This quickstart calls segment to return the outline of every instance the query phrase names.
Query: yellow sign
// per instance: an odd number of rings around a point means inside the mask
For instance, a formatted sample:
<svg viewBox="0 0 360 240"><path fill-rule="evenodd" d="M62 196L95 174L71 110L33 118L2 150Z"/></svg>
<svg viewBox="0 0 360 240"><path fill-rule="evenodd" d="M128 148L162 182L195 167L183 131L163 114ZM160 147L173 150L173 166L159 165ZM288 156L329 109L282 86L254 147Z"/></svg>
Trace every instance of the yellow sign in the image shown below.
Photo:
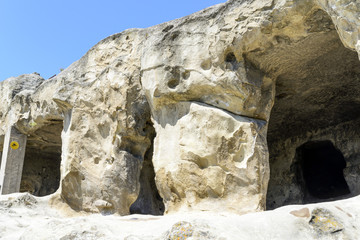
<svg viewBox="0 0 360 240"><path fill-rule="evenodd" d="M19 143L17 141L13 141L10 143L10 147L15 150L19 148Z"/></svg>

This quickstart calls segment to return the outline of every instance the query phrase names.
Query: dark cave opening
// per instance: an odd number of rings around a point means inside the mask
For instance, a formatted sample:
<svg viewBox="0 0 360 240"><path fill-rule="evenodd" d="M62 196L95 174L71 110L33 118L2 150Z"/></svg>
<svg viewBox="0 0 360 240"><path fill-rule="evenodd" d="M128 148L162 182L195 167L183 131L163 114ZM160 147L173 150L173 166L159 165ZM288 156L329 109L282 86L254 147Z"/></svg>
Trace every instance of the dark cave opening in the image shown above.
<svg viewBox="0 0 360 240"><path fill-rule="evenodd" d="M309 30L307 36L298 40L290 40L286 42L280 42L270 48L253 52L246 55L248 61L263 72L273 80L275 92L270 117L268 121L267 141L269 153L270 175L267 194L267 209L272 209L291 204L302 204L347 198L360 194L360 170L360 151L357 146L360 141L360 130L357 126L360 122L360 100L358 93L360 86L360 64L357 52L344 47L330 17L321 10L317 9L309 13L307 17L310 23L319 24L315 27L305 25ZM311 21L319 17L323 18L321 22Z"/></svg>
<svg viewBox="0 0 360 240"><path fill-rule="evenodd" d="M62 147L61 134L63 127L63 120L50 120L43 126L28 136L25 153L24 164L20 188L20 192L28 192L36 196L45 196L54 193L58 189L60 182L60 168Z"/></svg>
<svg viewBox="0 0 360 240"><path fill-rule="evenodd" d="M158 191L155 181L155 176L154 167L152 162L154 141L156 135L154 127L151 120L147 120L145 129L143 130L148 133L151 140L151 144L149 148L146 152L144 156L144 160L140 175L140 190L139 195L136 201L131 205L130 210L130 214L141 214L162 215L164 214L165 208L163 201Z"/></svg>
<svg viewBox="0 0 360 240"><path fill-rule="evenodd" d="M301 170L304 183L305 201L307 202L311 202L317 199L323 200L327 199L336 198L350 193L349 187L344 177L343 170L346 166L346 162L343 155L339 150L335 148L331 141L311 141L304 144L297 149L297 156Z"/></svg>

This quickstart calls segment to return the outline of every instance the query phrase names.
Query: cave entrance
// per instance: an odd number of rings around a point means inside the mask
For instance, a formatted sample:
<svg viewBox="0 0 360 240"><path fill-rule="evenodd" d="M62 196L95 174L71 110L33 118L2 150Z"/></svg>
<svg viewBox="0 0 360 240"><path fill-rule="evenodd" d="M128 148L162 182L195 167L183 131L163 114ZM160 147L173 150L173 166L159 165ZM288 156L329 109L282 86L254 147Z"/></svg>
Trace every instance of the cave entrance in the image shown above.
<svg viewBox="0 0 360 240"><path fill-rule="evenodd" d="M155 181L155 176L154 167L152 162L153 156L153 149L155 136L156 134L155 129L150 119L146 123L145 131L149 133L149 136L151 140L151 145L145 154L140 176L140 190L139 195L136 201L131 205L130 210L130 214L140 214L163 215L166 208L164 207L163 200L159 194Z"/></svg>
<svg viewBox="0 0 360 240"><path fill-rule="evenodd" d="M24 163L20 187L20 192L28 192L36 196L45 196L53 193L58 189L60 181L61 146L62 148L61 134L63 127L63 120L52 120L47 122L40 128L28 136L25 153Z"/></svg>
<svg viewBox="0 0 360 240"><path fill-rule="evenodd" d="M360 98L358 93L360 89L360 64L357 52L344 47L330 17L323 11L319 9L313 9L305 16L304 29L308 29L306 35L296 39L286 34L274 36L271 47L257 50L246 54L246 60L273 80L275 93L274 102L268 122L267 140L269 153L270 173L267 195L267 210L291 204L304 204L312 202L321 202L325 199L339 199L354 196L360 194L360 148L356 147L360 144ZM323 163L315 159L314 155L326 155L326 151L339 155L333 166ZM333 181L331 177L336 178L335 186L327 185ZM319 176L323 176L329 183L324 183L323 179L315 179ZM320 172L324 170L328 171L329 176ZM345 181L341 177L342 170ZM340 150L343 156L340 158Z"/></svg>
<svg viewBox="0 0 360 240"><path fill-rule="evenodd" d="M304 144L297 149L297 157L299 162L300 168L304 183L303 182L304 190L304 200L307 202L316 202L320 200L332 199L337 198L350 193L350 190L344 177L343 170L346 166L346 162L343 155L339 150L335 148L331 141L311 141Z"/></svg>

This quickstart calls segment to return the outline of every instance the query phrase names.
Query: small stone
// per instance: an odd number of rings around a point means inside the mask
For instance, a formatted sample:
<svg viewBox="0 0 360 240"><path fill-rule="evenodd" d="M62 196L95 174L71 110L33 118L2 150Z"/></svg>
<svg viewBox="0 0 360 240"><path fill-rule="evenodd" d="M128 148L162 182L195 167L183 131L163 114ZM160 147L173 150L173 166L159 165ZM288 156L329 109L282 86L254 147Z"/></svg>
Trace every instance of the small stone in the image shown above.
<svg viewBox="0 0 360 240"><path fill-rule="evenodd" d="M193 235L194 229L191 223L183 221L182 221L175 224L174 224L167 236L166 239L173 240L183 240L187 239Z"/></svg>
<svg viewBox="0 0 360 240"><path fill-rule="evenodd" d="M94 201L96 202L94 203L97 208L111 208L112 206L112 204L106 201L102 200L96 200L98 201Z"/></svg>
<svg viewBox="0 0 360 240"><path fill-rule="evenodd" d="M290 214L295 215L293 216L304 218L302 217L306 218L310 217L310 212L308 208L302 208L302 209L291 211Z"/></svg>
<svg viewBox="0 0 360 240"><path fill-rule="evenodd" d="M343 226L329 210L322 208L317 208L312 211L311 219L309 223L314 229L316 231L319 233L333 233L338 232L343 230Z"/></svg>

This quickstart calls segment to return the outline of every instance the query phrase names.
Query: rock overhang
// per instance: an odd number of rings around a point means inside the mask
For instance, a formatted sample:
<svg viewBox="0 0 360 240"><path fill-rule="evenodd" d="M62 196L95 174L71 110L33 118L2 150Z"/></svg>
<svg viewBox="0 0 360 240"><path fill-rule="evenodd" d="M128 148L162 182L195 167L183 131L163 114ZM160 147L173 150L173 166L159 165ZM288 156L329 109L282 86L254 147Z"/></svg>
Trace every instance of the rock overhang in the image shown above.
<svg viewBox="0 0 360 240"><path fill-rule="evenodd" d="M170 170L179 169L186 175L179 174L169 185L167 169L157 174L157 185L166 186L159 192L174 209L201 202L204 194L198 193L196 189L190 193L179 193L178 189L188 185L180 180L191 173L181 167L191 162L212 162L213 165L232 158L231 154L222 152L226 157L212 156L204 160L199 159L200 154L186 155L187 150L182 150L177 157L169 159L169 150L157 148L159 141L163 141L160 132L169 137L166 126L169 120L166 116L174 109L182 108L184 104L199 106L198 113L192 113L190 122L176 131L172 138L181 139L181 134L189 130L206 137L207 125L199 130L192 129L202 112L213 108L224 113L272 123L271 109L274 103L280 105L278 119L276 127L269 126L269 135L281 128L285 135L301 128L290 125L287 130L282 129L283 122L288 119L286 104L280 104L291 99L298 100L298 96L291 89L308 96L302 99L308 99L318 91L303 92L294 80L294 86L288 84L289 77L309 80L302 86L307 87L316 76L315 62L328 53L328 59L340 58L340 62L330 61L329 71L337 72L343 68L356 73L356 53L344 49L343 44L350 49L358 50L358 22L355 9L359 6L350 2L321 1L229 1L193 15L147 29L133 29L106 38L91 49L85 56L55 77L42 83L34 93L27 93L30 98L22 96L14 103L5 105L15 109L15 122L5 119L2 127L15 123L21 132L29 134L35 129L33 124L44 125L48 119L64 119L65 129L62 134L63 150L61 170L63 180L58 192L74 209L95 212L99 211L95 204L98 200L108 202L114 209L109 211L128 215L128 208L136 199L139 189L139 176L142 162L153 141L154 149L153 162L164 159L163 165L176 166ZM244 179L232 180L234 184L249 184L243 195L260 195L254 208L248 207L246 201L242 204L228 203L237 213L263 210L267 186L268 158L266 135L255 128L253 132L237 134L238 139L260 136L257 140L258 153L251 148L245 154L254 154L255 161L247 166L251 171L243 175ZM124 168L129 168L122 177L128 178L133 185L111 187L111 179L119 179L114 174ZM348 101L345 96L343 102L334 108L333 112L340 111L339 115L353 119L356 108L346 109ZM202 145L211 143L214 148L218 143L216 134L208 134L207 140L195 142ZM148 131L143 131L151 120L157 132L156 138ZM239 157L248 142L240 142L235 150ZM98 191L91 186L104 178L108 179L101 183ZM220 126L210 125L210 131L215 132ZM304 106L315 106L299 102L298 106L305 110ZM301 50L299 55L288 53L297 49ZM180 142L173 149L181 149L184 144ZM214 198L210 191L205 202ZM127 165L131 159L140 164ZM255 171L262 173L254 181ZM212 189L222 189L213 182ZM323 91L325 101L330 96ZM184 205L177 204L179 198ZM209 204L206 208L216 209ZM219 146L219 152L226 151ZM340 117L339 123L346 121ZM247 181L245 175L251 176Z"/></svg>

